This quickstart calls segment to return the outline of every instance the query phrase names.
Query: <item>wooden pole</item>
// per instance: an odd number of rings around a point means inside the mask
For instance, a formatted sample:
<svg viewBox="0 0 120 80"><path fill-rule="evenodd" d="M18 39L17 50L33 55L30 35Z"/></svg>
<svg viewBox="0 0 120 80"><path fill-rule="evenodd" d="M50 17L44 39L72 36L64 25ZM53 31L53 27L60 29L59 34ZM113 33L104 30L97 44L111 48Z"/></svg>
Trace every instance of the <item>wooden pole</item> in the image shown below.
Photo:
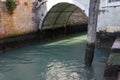
<svg viewBox="0 0 120 80"><path fill-rule="evenodd" d="M96 32L97 22L99 10L99 6L100 0L90 0L89 14L88 28L87 37L87 46L85 56L85 65L87 66L91 66L93 60L94 54L95 45L96 37Z"/></svg>

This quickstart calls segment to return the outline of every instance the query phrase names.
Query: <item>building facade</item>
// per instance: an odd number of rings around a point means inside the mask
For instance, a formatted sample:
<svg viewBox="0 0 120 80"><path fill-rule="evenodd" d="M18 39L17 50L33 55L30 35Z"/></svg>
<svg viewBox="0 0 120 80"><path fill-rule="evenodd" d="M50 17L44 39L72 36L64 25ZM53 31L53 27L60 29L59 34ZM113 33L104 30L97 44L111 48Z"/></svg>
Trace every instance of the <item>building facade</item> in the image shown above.
<svg viewBox="0 0 120 80"><path fill-rule="evenodd" d="M117 32L120 32L120 13L119 15L120 11L120 0L100 0L100 6L98 18L97 32L101 32L99 31L111 33Z"/></svg>

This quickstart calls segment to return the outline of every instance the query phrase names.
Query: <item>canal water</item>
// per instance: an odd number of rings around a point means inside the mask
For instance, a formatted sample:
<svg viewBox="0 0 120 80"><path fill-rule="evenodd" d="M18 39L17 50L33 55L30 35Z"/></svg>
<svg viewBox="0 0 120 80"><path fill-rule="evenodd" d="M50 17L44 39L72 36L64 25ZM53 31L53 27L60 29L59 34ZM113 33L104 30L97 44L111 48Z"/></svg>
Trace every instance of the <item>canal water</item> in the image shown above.
<svg viewBox="0 0 120 80"><path fill-rule="evenodd" d="M42 45L41 43L27 47L19 49L12 51L10 51L0 55L0 80L103 80L103 75L106 61L109 54L108 50L101 49L97 49L97 47L95 51L95 56L94 60L93 65L92 67L86 67L84 64L84 56L86 44L86 34L82 33L83 34L76 34L62 38L44 43Z"/></svg>

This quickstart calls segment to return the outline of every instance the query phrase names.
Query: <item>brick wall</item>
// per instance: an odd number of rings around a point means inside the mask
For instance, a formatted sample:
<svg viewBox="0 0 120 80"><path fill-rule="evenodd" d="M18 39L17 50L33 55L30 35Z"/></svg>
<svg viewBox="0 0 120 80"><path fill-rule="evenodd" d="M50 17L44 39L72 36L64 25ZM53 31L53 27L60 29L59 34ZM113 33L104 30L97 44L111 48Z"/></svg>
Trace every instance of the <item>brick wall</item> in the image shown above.
<svg viewBox="0 0 120 80"><path fill-rule="evenodd" d="M77 25L84 24L88 24L88 18L85 14L81 9L77 8L72 15L71 15L67 24L70 25Z"/></svg>
<svg viewBox="0 0 120 80"><path fill-rule="evenodd" d="M5 2L1 2L0 0L0 38L6 37L9 36L18 35L31 32L34 31L36 31L37 27L36 29L35 20L35 14L32 10L33 6L33 2L32 2L29 0L15 0L17 4L17 8L15 10L13 15L11 17L9 14L6 7Z"/></svg>

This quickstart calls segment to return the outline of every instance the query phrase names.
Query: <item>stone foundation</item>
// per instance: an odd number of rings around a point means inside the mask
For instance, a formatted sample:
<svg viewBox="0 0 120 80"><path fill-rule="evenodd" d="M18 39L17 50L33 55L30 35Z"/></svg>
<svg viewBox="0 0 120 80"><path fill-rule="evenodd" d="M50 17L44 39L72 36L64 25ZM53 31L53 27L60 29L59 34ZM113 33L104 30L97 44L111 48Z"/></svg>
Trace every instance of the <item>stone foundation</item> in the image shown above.
<svg viewBox="0 0 120 80"><path fill-rule="evenodd" d="M112 46L115 39L118 35L115 34L117 33L111 33L101 32L97 32L97 47L104 48L108 48L109 50Z"/></svg>

